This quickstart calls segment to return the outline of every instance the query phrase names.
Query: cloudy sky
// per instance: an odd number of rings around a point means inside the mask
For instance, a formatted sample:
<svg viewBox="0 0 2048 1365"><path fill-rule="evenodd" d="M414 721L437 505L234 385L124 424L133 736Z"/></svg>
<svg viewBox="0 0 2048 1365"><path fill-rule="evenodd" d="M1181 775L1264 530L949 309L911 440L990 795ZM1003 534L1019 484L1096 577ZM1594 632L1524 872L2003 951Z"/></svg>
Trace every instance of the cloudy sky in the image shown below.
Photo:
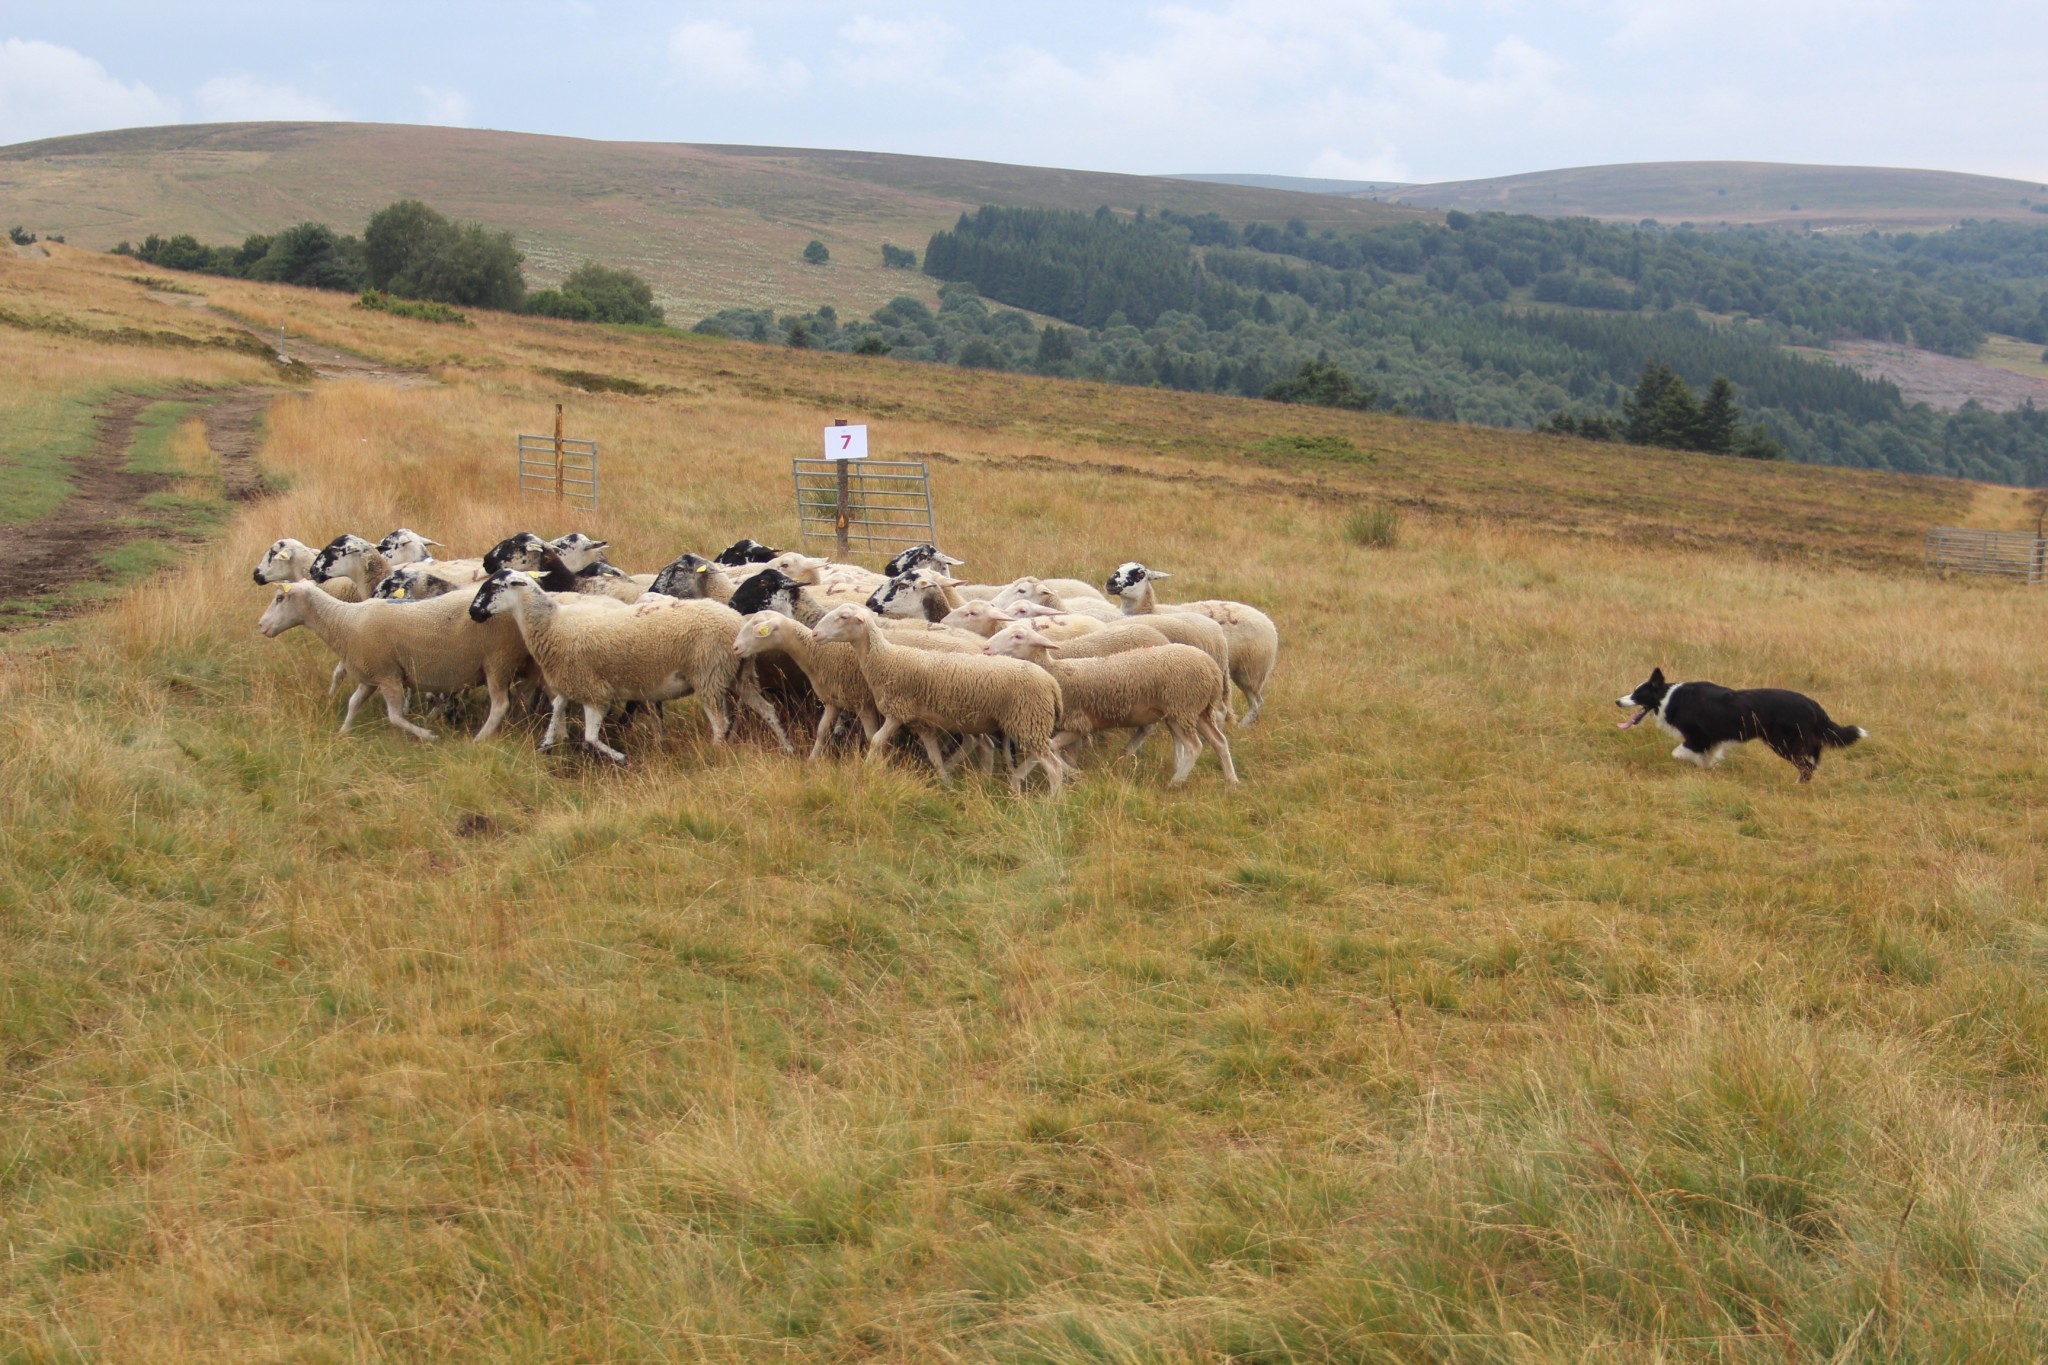
<svg viewBox="0 0 2048 1365"><path fill-rule="evenodd" d="M857 148L1134 172L1249 171L1368 179L1439 180L1631 160L1740 159L1921 166L2048 179L2047 103L2048 1L2014 0L1189 0L1162 5L1068 0L1003 5L882 0L769 0L756 4L661 4L606 0L504 0L500 3L263 2L32 5L0 3L0 144L97 129L186 121L336 119L467 125L592 137Z"/></svg>

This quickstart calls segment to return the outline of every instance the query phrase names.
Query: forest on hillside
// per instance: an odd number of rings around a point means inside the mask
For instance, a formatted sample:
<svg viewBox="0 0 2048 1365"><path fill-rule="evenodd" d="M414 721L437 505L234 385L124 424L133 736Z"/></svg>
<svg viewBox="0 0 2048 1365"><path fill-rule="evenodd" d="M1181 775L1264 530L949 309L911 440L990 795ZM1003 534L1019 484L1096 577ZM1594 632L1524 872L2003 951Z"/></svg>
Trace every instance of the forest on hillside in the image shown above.
<svg viewBox="0 0 2048 1365"><path fill-rule="evenodd" d="M1987 222L1940 233L1834 237L1755 230L1727 232L1452 212L1443 226L1408 224L1342 235L1294 224L1236 227L1220 218L984 207L929 240L922 268L942 283L938 309L903 296L863 320L842 320L829 308L781 318L765 310L728 310L698 323L699 331L962 365L1258 396L1319 360L1344 370L1367 405L1429 418L1524 428L1625 425L1624 405L1647 365L1661 364L1703 391L1721 378L1793 460L2048 485L2048 412L1937 411L1905 401L1894 386L1785 350L1786 345L1824 346L1837 337L1877 337L1967 357L1993 332L2048 345L2048 227Z"/></svg>

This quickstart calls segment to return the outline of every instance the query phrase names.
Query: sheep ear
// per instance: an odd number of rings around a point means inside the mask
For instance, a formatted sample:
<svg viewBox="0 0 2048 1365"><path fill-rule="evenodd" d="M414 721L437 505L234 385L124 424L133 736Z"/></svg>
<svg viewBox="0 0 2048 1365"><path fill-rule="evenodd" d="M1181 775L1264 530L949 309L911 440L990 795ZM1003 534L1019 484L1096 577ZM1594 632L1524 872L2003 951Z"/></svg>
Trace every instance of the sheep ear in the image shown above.
<svg viewBox="0 0 2048 1365"><path fill-rule="evenodd" d="M963 566L967 561L940 552L936 557L938 561L948 566Z"/></svg>
<svg viewBox="0 0 2048 1365"><path fill-rule="evenodd" d="M1172 577L1170 573L1154 570L1146 570L1145 577L1152 579L1162 579Z"/></svg>
<svg viewBox="0 0 2048 1365"><path fill-rule="evenodd" d="M425 545L440 548L444 547L443 543L433 539L423 537L422 540Z"/></svg>

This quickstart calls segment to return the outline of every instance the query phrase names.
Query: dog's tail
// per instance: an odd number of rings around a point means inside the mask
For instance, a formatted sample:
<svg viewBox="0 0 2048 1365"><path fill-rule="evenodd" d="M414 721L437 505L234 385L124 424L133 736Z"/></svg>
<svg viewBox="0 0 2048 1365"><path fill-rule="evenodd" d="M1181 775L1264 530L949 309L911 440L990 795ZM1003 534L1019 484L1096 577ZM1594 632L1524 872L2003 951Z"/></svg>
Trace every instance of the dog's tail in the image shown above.
<svg viewBox="0 0 2048 1365"><path fill-rule="evenodd" d="M1828 722L1821 731L1821 742L1825 747L1845 748L1868 736L1867 730L1858 726L1844 726Z"/></svg>

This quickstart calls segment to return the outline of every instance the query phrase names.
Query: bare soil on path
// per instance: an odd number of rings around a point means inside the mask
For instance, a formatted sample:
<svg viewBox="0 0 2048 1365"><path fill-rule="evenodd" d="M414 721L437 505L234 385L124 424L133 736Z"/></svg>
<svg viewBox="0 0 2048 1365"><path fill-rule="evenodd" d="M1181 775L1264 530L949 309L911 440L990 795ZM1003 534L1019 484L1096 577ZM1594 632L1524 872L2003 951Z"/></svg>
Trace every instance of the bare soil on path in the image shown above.
<svg viewBox="0 0 2048 1365"><path fill-rule="evenodd" d="M183 390L157 393L116 395L98 415L92 449L70 465L71 492L50 516L0 532L0 600L37 598L112 577L99 561L100 552L151 533L141 525L145 499L177 482L170 476L135 472L128 465L141 414L155 403L215 397L208 391ZM202 414L209 444L220 461L224 490L230 499L240 501L260 496L267 490L257 458L260 417L279 391L266 389L238 391L211 403ZM59 605L52 614L61 615L80 608Z"/></svg>

